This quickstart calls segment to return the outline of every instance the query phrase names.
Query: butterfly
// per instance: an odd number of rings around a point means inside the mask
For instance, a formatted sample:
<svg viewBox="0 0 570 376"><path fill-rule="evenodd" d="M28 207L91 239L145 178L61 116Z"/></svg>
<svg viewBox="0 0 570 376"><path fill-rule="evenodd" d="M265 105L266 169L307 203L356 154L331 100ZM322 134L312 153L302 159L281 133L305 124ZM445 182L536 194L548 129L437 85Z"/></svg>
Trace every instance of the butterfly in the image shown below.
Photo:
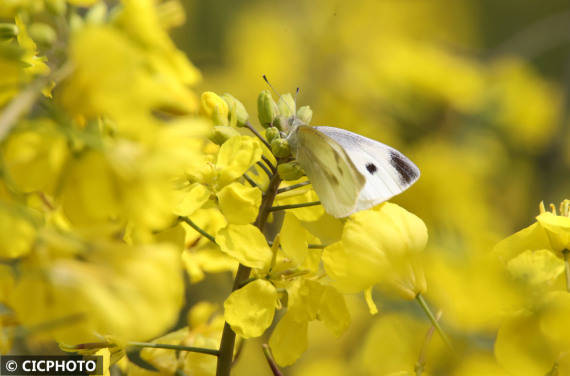
<svg viewBox="0 0 570 376"><path fill-rule="evenodd" d="M343 129L325 126L311 126L299 124L292 127L287 137L293 156L305 172L327 213L338 218L345 217L358 211L367 209L379 204L402 192L412 185L421 176L418 167L409 159L397 150L379 142Z"/></svg>

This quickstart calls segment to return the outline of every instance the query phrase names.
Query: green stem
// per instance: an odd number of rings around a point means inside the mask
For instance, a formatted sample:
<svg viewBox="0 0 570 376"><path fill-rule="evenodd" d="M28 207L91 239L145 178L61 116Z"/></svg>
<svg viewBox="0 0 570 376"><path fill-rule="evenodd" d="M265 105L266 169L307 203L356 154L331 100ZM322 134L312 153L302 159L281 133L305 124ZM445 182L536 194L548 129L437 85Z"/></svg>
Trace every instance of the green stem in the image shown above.
<svg viewBox="0 0 570 376"><path fill-rule="evenodd" d="M270 212L282 210L300 208L314 206L319 205L322 203L319 201L313 201L315 202L311 202L296 204L284 205L271 207L269 210Z"/></svg>
<svg viewBox="0 0 570 376"><path fill-rule="evenodd" d="M416 299L420 305L423 310L424 311L442 339L449 349L453 352L453 347L447 336L441 327L438 321L433 314L426 301L421 293L417 293Z"/></svg>
<svg viewBox="0 0 570 376"><path fill-rule="evenodd" d="M269 168L265 166L263 162L259 161L256 164L264 171L269 178L270 180L272 176L273 175Z"/></svg>
<svg viewBox="0 0 570 376"><path fill-rule="evenodd" d="M267 164L272 171L272 172L276 172L276 168L268 158L263 155L261 157L263 161Z"/></svg>
<svg viewBox="0 0 570 376"><path fill-rule="evenodd" d="M308 248L311 249L323 249L327 247L329 245L323 244L308 244Z"/></svg>
<svg viewBox="0 0 570 376"><path fill-rule="evenodd" d="M279 194L292 190L306 186L310 184L310 182L309 181L305 181L300 183L285 187L279 189L277 193Z"/></svg>
<svg viewBox="0 0 570 376"><path fill-rule="evenodd" d="M127 345L133 347L148 348L169 349L181 351L185 351L206 354L216 356L220 355L219 354L218 350L198 347L187 346L167 344L150 343L142 342L128 342Z"/></svg>
<svg viewBox="0 0 570 376"><path fill-rule="evenodd" d="M216 372L216 376L229 376L231 371L236 335L229 324L226 322L223 329L220 345ZM260 206L259 213L254 225L263 232L269 213L277 192L281 180L278 174L274 174L264 195ZM234 281L232 292L240 288L244 282L249 278L251 268L244 265L240 264L237 271Z"/></svg>
<svg viewBox="0 0 570 376"><path fill-rule="evenodd" d="M267 344L263 344L262 346L265 357L269 365L274 376L283 376L282 372L279 369L272 355L269 347Z"/></svg>
<svg viewBox="0 0 570 376"><path fill-rule="evenodd" d="M245 172L243 176L246 181L253 187L260 188L258 189L262 190L260 186L250 177Z"/></svg>
<svg viewBox="0 0 570 376"><path fill-rule="evenodd" d="M186 223L203 236L209 240L213 243L216 244L215 238L202 229L191 220L189 218L180 216L179 219L180 220Z"/></svg>
<svg viewBox="0 0 570 376"><path fill-rule="evenodd" d="M570 253L567 249L566 249L562 251L562 255L564 256L564 262L566 273L566 291L570 292L570 264L568 261L568 253Z"/></svg>
<svg viewBox="0 0 570 376"><path fill-rule="evenodd" d="M260 133L253 127L251 123L247 122L245 125L249 131L250 130L269 150L271 150L271 146L270 145Z"/></svg>

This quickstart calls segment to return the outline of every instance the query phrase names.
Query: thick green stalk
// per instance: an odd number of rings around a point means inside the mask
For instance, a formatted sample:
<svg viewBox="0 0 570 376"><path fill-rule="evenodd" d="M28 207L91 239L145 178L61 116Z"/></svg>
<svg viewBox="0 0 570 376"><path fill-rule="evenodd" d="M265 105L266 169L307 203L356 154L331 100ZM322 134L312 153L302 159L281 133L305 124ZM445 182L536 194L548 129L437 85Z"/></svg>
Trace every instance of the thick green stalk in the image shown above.
<svg viewBox="0 0 570 376"><path fill-rule="evenodd" d="M220 347L218 353L218 358L216 376L229 376L231 371L236 335L227 322L224 325ZM279 187L281 180L278 174L274 174L271 180L268 188L263 197L258 216L254 224L257 227L263 232L264 227L271 208ZM249 277L252 268L240 264L237 271L232 290L232 292L238 289Z"/></svg>

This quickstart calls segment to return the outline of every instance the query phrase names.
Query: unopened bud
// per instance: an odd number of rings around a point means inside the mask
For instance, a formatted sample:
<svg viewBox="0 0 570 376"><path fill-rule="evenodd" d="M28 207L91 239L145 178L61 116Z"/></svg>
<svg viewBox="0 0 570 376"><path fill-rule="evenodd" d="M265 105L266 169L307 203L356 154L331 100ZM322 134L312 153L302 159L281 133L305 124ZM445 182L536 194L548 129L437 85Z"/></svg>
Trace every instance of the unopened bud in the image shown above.
<svg viewBox="0 0 570 376"><path fill-rule="evenodd" d="M310 124L312 117L313 112L309 106L303 106L298 109L298 110L296 115L298 120L300 120L303 124L307 125Z"/></svg>
<svg viewBox="0 0 570 376"><path fill-rule="evenodd" d="M45 4L48 11L55 15L63 15L65 14L67 5L65 0L45 0Z"/></svg>
<svg viewBox="0 0 570 376"><path fill-rule="evenodd" d="M290 117L295 116L296 106L295 100L294 100L293 96L289 93L282 95L281 96L278 101L277 105L281 116L289 118Z"/></svg>
<svg viewBox="0 0 570 376"><path fill-rule="evenodd" d="M86 23L94 25L103 24L107 17L108 9L107 5L103 2L98 2L91 7L87 13L85 17Z"/></svg>
<svg viewBox="0 0 570 376"><path fill-rule="evenodd" d="M209 91L202 93L201 97L200 108L200 113L205 116L209 118L213 121L214 125L228 125L228 106L225 101L216 94L212 92Z"/></svg>
<svg viewBox="0 0 570 376"><path fill-rule="evenodd" d="M278 117L279 111L277 105L273 99L270 92L268 90L264 90L259 94L257 103L258 109L258 117L261 124L265 127L272 125L274 119Z"/></svg>
<svg viewBox="0 0 570 376"><path fill-rule="evenodd" d="M274 155L279 158L285 158L289 156L290 156L291 152L289 143L285 139L277 138L279 139L274 139L271 143L271 150Z"/></svg>
<svg viewBox="0 0 570 376"><path fill-rule="evenodd" d="M279 175L283 180L288 181L296 180L304 176L304 172L300 166L296 161L280 164L278 166L278 171Z"/></svg>
<svg viewBox="0 0 570 376"><path fill-rule="evenodd" d="M230 114L230 119L235 119L237 126L243 126L248 122L249 116L245 107L241 102L229 93L224 93L221 97L226 103L228 107Z"/></svg>
<svg viewBox="0 0 570 376"><path fill-rule="evenodd" d="M30 25L29 32L32 39L39 44L46 46L50 46L57 40L57 35L54 29L49 25L41 22L37 22Z"/></svg>
<svg viewBox="0 0 570 376"><path fill-rule="evenodd" d="M13 38L17 36L18 34L18 28L15 24L11 23L0 23L0 40L4 40Z"/></svg>
<svg viewBox="0 0 570 376"><path fill-rule="evenodd" d="M276 127L268 127L265 132L265 136L269 144L270 142L270 145L273 141L273 140L281 138L280 137L280 132L278 128Z"/></svg>
<svg viewBox="0 0 570 376"><path fill-rule="evenodd" d="M241 134L237 130L230 126L214 126L212 132L209 137L210 141L218 145L221 145L230 138Z"/></svg>

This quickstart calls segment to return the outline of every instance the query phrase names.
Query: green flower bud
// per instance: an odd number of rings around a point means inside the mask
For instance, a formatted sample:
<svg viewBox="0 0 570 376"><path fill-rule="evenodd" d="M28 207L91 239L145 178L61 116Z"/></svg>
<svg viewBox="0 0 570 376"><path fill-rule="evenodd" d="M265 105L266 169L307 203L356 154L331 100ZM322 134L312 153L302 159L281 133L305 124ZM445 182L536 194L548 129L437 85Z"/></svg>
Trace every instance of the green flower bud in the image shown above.
<svg viewBox="0 0 570 376"><path fill-rule="evenodd" d="M273 140L281 138L280 137L280 132L278 128L276 127L268 127L265 132L265 136L268 142L271 144Z"/></svg>
<svg viewBox="0 0 570 376"><path fill-rule="evenodd" d="M57 37L56 31L49 25L44 23L37 22L30 25L29 31L31 38L36 42L45 46L50 46L56 41Z"/></svg>
<svg viewBox="0 0 570 376"><path fill-rule="evenodd" d="M227 103L230 113L230 119L231 119L230 123L236 122L236 125L240 127L245 125L249 119L249 115L246 110L245 106L237 99L229 93L225 93L220 97Z"/></svg>
<svg viewBox="0 0 570 376"><path fill-rule="evenodd" d="M287 141L287 140L279 138L273 140L270 145L271 145L271 150L274 155L279 158L284 158L289 157L291 153L290 146Z"/></svg>
<svg viewBox="0 0 570 376"><path fill-rule="evenodd" d="M212 131L209 137L210 141L218 145L221 145L230 138L241 134L237 130L230 126L214 126Z"/></svg>
<svg viewBox="0 0 570 376"><path fill-rule="evenodd" d="M4 40L13 38L17 36L18 34L18 28L15 24L11 23L0 23L0 40Z"/></svg>
<svg viewBox="0 0 570 376"><path fill-rule="evenodd" d="M310 122L312 118L312 113L313 115L311 108L308 106L303 106L298 109L296 116L303 124L308 125Z"/></svg>
<svg viewBox="0 0 570 376"><path fill-rule="evenodd" d="M67 5L65 0L45 0L45 4L49 12L50 12L55 15L64 15L66 11Z"/></svg>
<svg viewBox="0 0 570 376"><path fill-rule="evenodd" d="M228 106L225 101L216 94L210 91L207 91L201 94L200 109L200 113L205 116L211 119L214 123L214 125L228 125Z"/></svg>
<svg viewBox="0 0 570 376"><path fill-rule="evenodd" d="M288 94L281 95L281 96L278 101L277 105L279 110L280 115L288 118L293 116L295 115L296 107L295 101L293 97L290 93L286 93Z"/></svg>
<svg viewBox="0 0 570 376"><path fill-rule="evenodd" d="M277 105L273 99L270 92L268 90L264 90L259 94L257 103L258 109L258 117L261 124L265 127L272 125L273 121L278 117L279 111Z"/></svg>
<svg viewBox="0 0 570 376"><path fill-rule="evenodd" d="M292 161L284 164L279 164L277 168L280 176L283 180L287 181L296 180L304 176L304 172L300 166L296 161Z"/></svg>
<svg viewBox="0 0 570 376"><path fill-rule="evenodd" d="M91 7L87 13L85 19L88 24L98 25L104 23L107 17L108 7L104 2L98 2Z"/></svg>

